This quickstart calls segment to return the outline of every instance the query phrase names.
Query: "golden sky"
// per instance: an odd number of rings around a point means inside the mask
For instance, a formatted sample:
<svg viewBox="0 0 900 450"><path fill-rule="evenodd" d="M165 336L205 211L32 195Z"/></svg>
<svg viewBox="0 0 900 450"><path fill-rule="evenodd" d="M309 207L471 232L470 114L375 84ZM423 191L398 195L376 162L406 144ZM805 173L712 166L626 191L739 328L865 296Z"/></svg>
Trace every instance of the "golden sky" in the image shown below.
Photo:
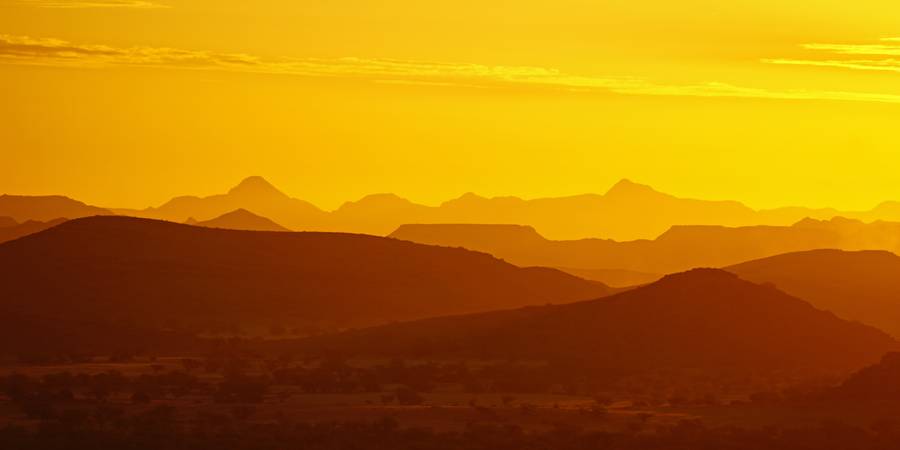
<svg viewBox="0 0 900 450"><path fill-rule="evenodd" d="M681 196L736 199L761 208L791 204L864 209L900 196L900 5L894 0L827 1L799 0L644 0L461 0L449 3L414 0L74 0L0 0L0 192L24 194L62 193L102 206L141 207L160 203L175 195L220 193L247 175L262 175L288 193L329 209L369 193L390 192L431 205L468 191L530 198L604 191L618 179L629 178Z"/></svg>

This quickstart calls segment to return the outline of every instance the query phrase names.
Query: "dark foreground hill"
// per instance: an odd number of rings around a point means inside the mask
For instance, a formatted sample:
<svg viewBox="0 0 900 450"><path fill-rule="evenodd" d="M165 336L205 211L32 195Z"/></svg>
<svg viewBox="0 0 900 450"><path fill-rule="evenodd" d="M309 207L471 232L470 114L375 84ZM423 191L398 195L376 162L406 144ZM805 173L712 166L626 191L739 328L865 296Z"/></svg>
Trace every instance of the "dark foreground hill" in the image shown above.
<svg viewBox="0 0 900 450"><path fill-rule="evenodd" d="M39 318L43 323L83 321L133 325L144 328L186 330L192 332L220 332L253 329L355 326L553 302L561 303L603 296L610 291L608 287L550 269L520 268L481 253L422 245L380 237L333 233L293 233L220 230L152 220L121 217L94 217L69 221L54 228L0 245L0 322L10 317ZM7 341L7 348L22 345Z"/></svg>
<svg viewBox="0 0 900 450"><path fill-rule="evenodd" d="M900 353L893 352L885 355L879 363L865 368L856 373L840 385L826 394L828 398L845 402L862 403L881 403L896 410L900 410Z"/></svg>
<svg viewBox="0 0 900 450"><path fill-rule="evenodd" d="M796 368L858 368L875 361L897 344L891 337L873 328L844 320L770 287L753 284L722 270L699 269L669 276L653 284L598 300L425 320L386 326L309 339L299 344L303 351L358 356L543 360L566 360L579 363L581 367L600 367L620 370L674 368L739 368L773 369Z"/></svg>
<svg viewBox="0 0 900 450"><path fill-rule="evenodd" d="M808 301L817 307L831 311L843 318L862 322L888 332L896 337L900 335L900 256L884 251L867 251L815 250L780 255L739 264L725 269L747 280L759 283L772 283L779 289Z"/></svg>

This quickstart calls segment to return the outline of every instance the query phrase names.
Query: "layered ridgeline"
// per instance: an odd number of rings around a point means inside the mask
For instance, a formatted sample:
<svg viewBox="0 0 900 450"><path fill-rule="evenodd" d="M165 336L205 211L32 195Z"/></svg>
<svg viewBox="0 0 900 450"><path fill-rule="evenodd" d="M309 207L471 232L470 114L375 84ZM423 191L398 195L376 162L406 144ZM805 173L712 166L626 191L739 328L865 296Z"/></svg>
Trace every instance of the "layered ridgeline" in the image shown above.
<svg viewBox="0 0 900 450"><path fill-rule="evenodd" d="M747 262L726 268L742 278L759 283L769 283L790 294L807 300L817 307L831 311L843 318L863 322L888 332L900 338L900 256L884 251L862 251L852 252L836 250L814 250L805 252L790 253Z"/></svg>
<svg viewBox="0 0 900 450"><path fill-rule="evenodd" d="M260 215L288 228L298 230L328 230L328 214L308 202L290 197L282 192L260 177L248 177L226 193L206 197L184 196L174 198L160 206L142 210L122 209L114 209L114 213L130 216L152 218L177 222L186 222L190 219L200 222L211 221L229 213L242 209Z"/></svg>
<svg viewBox="0 0 900 450"><path fill-rule="evenodd" d="M732 228L721 226L674 226L656 239L621 242L602 239L587 239L568 241L547 240L532 227L509 225L425 224L400 226L390 237L427 244L466 248L489 253L518 265L534 265L565 268L579 275L617 284L617 275L591 269L615 269L642 274L646 277L686 270L697 267L722 267L750 260L791 252L825 248L853 249L880 249L900 251L900 223L888 222L864 223L860 221L842 218L835 218L828 221L804 219L791 226L757 226Z"/></svg>
<svg viewBox="0 0 900 450"><path fill-rule="evenodd" d="M334 211L325 211L307 201L290 197L261 177L256 176L245 179L225 193L205 197L193 196L176 197L160 206L143 209L113 209L116 214L183 222L191 218L197 221L207 221L239 209L245 209L293 230L354 232L378 235L387 235L404 223L484 223L530 225L551 239L578 239L588 237L599 237L618 240L653 239L676 225L718 225L734 227L752 225L789 225L807 217L822 219L842 216L866 220L900 220L900 203L885 203L870 211L854 212L829 209L789 208L755 210L735 201L711 201L680 198L657 191L648 186L622 180L605 193L528 200L515 197L501 197L489 198L470 193L435 206L417 204L394 194L376 194L346 203ZM97 212L73 215L56 211L49 217L23 217L6 213L0 201L0 216L9 215L22 221L28 219L45 220L61 217L73 218L102 213Z"/></svg>
<svg viewBox="0 0 900 450"><path fill-rule="evenodd" d="M711 201L680 198L657 191L648 186L622 180L604 194L588 194L566 197L525 200L515 197L488 198L469 193L434 207L418 204L393 194L376 194L346 203L334 211L325 211L307 201L290 197L261 177L256 176L245 179L225 193L205 197L193 196L176 197L160 206L143 209L112 209L115 214L183 222L191 220L204 222L243 208L292 230L349 232L382 235L390 233L403 224L477 223L530 225L551 239L574 239L597 237L618 240L653 239L676 225L715 225L733 227L756 225L789 225L807 217L826 219L841 216L865 220L900 220L900 203L886 202L869 211L839 211L832 209L787 208L755 210L735 201ZM38 197L0 196L0 216L11 216L19 221L32 220L46 221L60 217L73 218L110 213L110 210L94 207L63 197Z"/></svg>
<svg viewBox="0 0 900 450"><path fill-rule="evenodd" d="M306 339L297 344L298 351L313 354L343 355L349 357L401 357L439 359L485 359L574 362L578 367L623 370L704 368L779 369L856 369L875 362L886 352L896 348L897 343L888 335L874 328L841 319L773 288L745 281L728 272L711 269L699 269L669 276L650 285L597 300L423 320Z"/></svg>
<svg viewBox="0 0 900 450"><path fill-rule="evenodd" d="M143 329L183 330L189 333L233 333L239 330L256 333L273 327L286 330L344 327L536 304L561 303L600 297L611 292L608 287L551 269L517 267L485 254L459 249L442 248L365 235L306 232L262 232L213 229L145 219L117 217L96 217L73 220L36 234L0 245L0 309L6 334L19 327L27 331L29 322L132 324ZM29 342L13 334L0 339L13 349Z"/></svg>

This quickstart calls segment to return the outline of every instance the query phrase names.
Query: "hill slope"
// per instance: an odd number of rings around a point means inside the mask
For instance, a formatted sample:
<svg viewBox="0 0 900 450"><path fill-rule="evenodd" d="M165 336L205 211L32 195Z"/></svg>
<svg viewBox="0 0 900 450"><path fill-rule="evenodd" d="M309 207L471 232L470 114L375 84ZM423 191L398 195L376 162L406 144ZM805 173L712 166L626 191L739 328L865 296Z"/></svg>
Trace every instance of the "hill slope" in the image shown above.
<svg viewBox="0 0 900 450"><path fill-rule="evenodd" d="M803 252L784 254L731 266L725 269L747 280L759 283L771 283L787 293L805 299L820 308L831 311L844 318L858 321L874 326L890 333L896 337L900 337L900 256L884 251L862 251L852 252L836 250L816 250Z"/></svg>
<svg viewBox="0 0 900 450"><path fill-rule="evenodd" d="M900 408L900 353L893 352L885 355L879 363L865 368L856 373L839 386L826 393L827 398L849 403L881 403L896 410Z"/></svg>
<svg viewBox="0 0 900 450"><path fill-rule="evenodd" d="M628 370L637 369L710 367L738 367L764 369L794 368L858 368L874 361L897 344L889 336L873 328L843 320L775 289L750 283L722 270L699 269L668 276L656 283L602 299L576 303L416 321L310 339L301 344L306 350L333 352L358 356L415 356L433 358L466 358L548 360L562 359L579 361L586 365Z"/></svg>
<svg viewBox="0 0 900 450"><path fill-rule="evenodd" d="M245 209L238 209L211 220L200 222L190 223L190 224L203 227L253 231L289 231L288 229L276 223L270 219L257 215Z"/></svg>
<svg viewBox="0 0 900 450"><path fill-rule="evenodd" d="M500 261L488 255L459 249L440 248L372 236L314 232L294 233L221 230L143 219L120 217L95 217L70 221L51 229L0 245L0 313L24 316L133 323L145 326L215 331L237 326L247 328L280 325L287 327L371 325L390 321L598 297L610 292L605 286L550 269L524 269Z"/></svg>

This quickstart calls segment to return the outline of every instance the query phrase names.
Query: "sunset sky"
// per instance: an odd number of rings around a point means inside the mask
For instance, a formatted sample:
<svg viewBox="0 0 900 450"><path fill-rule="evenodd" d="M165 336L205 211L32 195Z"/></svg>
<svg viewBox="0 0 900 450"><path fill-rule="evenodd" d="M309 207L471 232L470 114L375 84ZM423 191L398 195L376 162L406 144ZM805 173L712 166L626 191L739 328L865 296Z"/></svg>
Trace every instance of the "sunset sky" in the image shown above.
<svg viewBox="0 0 900 450"><path fill-rule="evenodd" d="M102 206L141 207L160 204L174 195L221 193L247 175L262 175L289 194L329 209L369 193L390 192L431 205L472 190L486 196L513 195L529 198L606 191L618 178L629 178L684 197L740 200L756 207L796 205L867 209L884 200L900 200L900 4L895 0L824 1L820 0L555 0L461 0L450 2L411 0L146 0L0 0L0 194L63 194Z"/></svg>

